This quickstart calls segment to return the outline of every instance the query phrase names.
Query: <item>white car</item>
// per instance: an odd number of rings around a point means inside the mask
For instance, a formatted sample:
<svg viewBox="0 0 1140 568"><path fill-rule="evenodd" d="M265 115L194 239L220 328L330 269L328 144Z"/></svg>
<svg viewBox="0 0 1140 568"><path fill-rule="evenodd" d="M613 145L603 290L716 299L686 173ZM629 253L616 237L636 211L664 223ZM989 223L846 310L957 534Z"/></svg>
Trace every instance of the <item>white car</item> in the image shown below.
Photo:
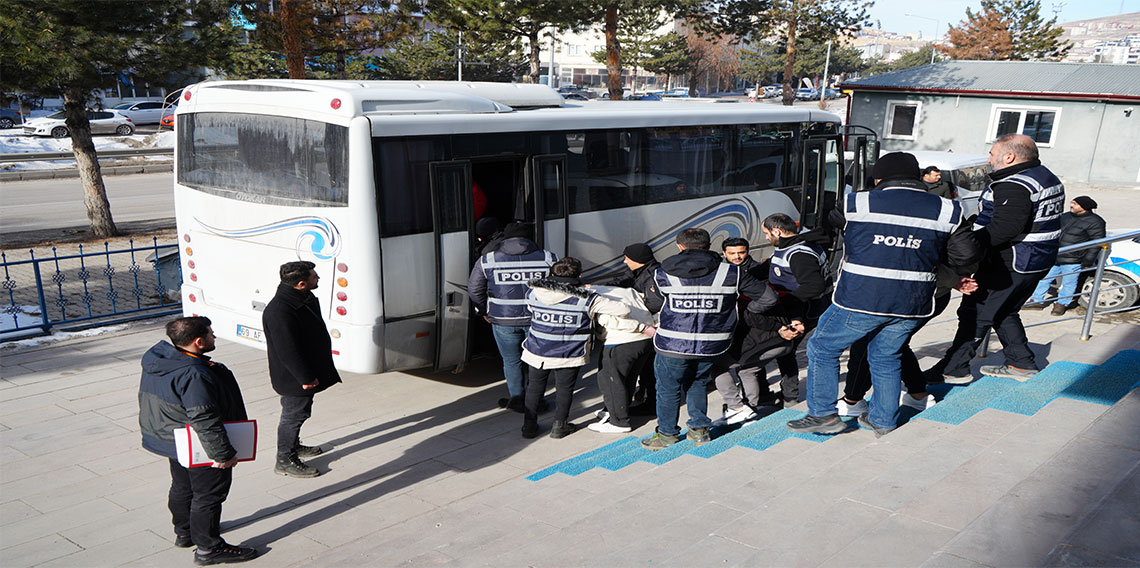
<svg viewBox="0 0 1140 568"><path fill-rule="evenodd" d="M942 174L942 179L947 180L953 185L956 191L956 198L962 205L964 213L968 216L978 213L980 195L985 189L992 168L987 161L988 155L972 154L961 154L953 152L933 151L911 151L918 161L921 170L931 165L937 167Z"/></svg>
<svg viewBox="0 0 1140 568"><path fill-rule="evenodd" d="M158 124L163 116L164 104L160 101L145 101L141 102L128 102L117 105L111 108L118 112L132 121L135 125L148 124Z"/></svg>
<svg viewBox="0 0 1140 568"><path fill-rule="evenodd" d="M105 133L127 136L133 133L134 129L132 121L128 118L119 114L115 111L106 111L88 111L88 117L92 134ZM50 115L25 121L23 129L25 135L44 136L50 136L56 138L63 138L69 136L69 132L65 123L66 111L60 111Z"/></svg>
<svg viewBox="0 0 1140 568"><path fill-rule="evenodd" d="M1135 305L1140 296L1140 237L1116 242L1111 245L1108 261L1101 279L1101 291L1098 296L1097 311L1104 311L1125 308ZM1080 292L1086 294L1092 291L1093 278L1086 277ZM1133 230L1109 230L1108 236L1130 232ZM1080 305L1087 308L1089 296L1080 296ZM1132 285L1131 286L1108 290L1108 288Z"/></svg>

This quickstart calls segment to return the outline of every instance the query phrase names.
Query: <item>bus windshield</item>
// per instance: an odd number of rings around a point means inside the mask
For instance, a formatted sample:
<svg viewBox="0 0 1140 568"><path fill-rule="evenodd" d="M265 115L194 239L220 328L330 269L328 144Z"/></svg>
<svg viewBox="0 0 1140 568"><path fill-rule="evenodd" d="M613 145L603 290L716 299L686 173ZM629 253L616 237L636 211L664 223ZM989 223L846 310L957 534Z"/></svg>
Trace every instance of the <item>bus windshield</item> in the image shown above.
<svg viewBox="0 0 1140 568"><path fill-rule="evenodd" d="M348 161L346 127L298 118L232 113L196 113L182 116L178 124L178 183L202 191L240 200L281 205L320 206L347 206L347 183Z"/></svg>

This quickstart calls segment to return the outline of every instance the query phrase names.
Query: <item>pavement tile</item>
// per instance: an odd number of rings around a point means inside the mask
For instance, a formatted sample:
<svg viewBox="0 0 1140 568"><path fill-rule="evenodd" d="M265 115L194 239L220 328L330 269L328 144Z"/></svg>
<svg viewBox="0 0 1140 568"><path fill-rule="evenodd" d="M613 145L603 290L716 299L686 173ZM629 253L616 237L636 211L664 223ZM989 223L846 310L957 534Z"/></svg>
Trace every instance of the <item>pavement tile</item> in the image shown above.
<svg viewBox="0 0 1140 568"><path fill-rule="evenodd" d="M9 568L16 568L34 566L81 551L80 547L57 534L50 534L40 538L14 546L6 546L0 550L0 563Z"/></svg>
<svg viewBox="0 0 1140 568"><path fill-rule="evenodd" d="M139 481L131 476L111 475L109 476L93 476L77 480L64 478L45 483L33 493L22 496L22 501L45 513L65 508L85 501L102 498L120 491L137 488ZM28 478L27 482L39 481L43 478Z"/></svg>
<svg viewBox="0 0 1140 568"><path fill-rule="evenodd" d="M158 456L140 447L93 460L83 462L82 467L100 475L108 475L128 470L133 470L137 467L155 463Z"/></svg>
<svg viewBox="0 0 1140 568"><path fill-rule="evenodd" d="M44 514L5 526L3 533L2 545L6 548L29 542L55 533L59 533L75 527L100 520L121 513L124 509L104 499L94 499L67 508Z"/></svg>
<svg viewBox="0 0 1140 568"><path fill-rule="evenodd" d="M18 398L13 398L11 393L5 393L3 398L0 402L0 416L6 417L11 414L38 409L51 406L57 406L67 400L51 392L44 392L44 393L28 396L22 396Z"/></svg>
<svg viewBox="0 0 1140 568"><path fill-rule="evenodd" d="M512 466L502 463L496 463L473 471L446 477L434 482L417 484L408 494L438 506L442 506L482 491L487 487L496 485L506 480L523 476L527 473Z"/></svg>
<svg viewBox="0 0 1140 568"><path fill-rule="evenodd" d="M860 537L889 516L889 512L840 498L829 506L815 510L815 514L802 523L784 524L783 515L777 510L767 512L762 523L749 525L747 531L741 526L728 530L724 527L717 530L716 534L759 549L745 564L749 566L762 565L785 566L817 566L843 550L860 550Z"/></svg>
<svg viewBox="0 0 1140 568"><path fill-rule="evenodd" d="M157 501L165 502L171 485L168 466L161 476L153 476L143 480L136 480L133 486L127 489L108 494L103 498L127 510L133 510L145 508Z"/></svg>
<svg viewBox="0 0 1140 568"><path fill-rule="evenodd" d="M1135 389L1101 416L1082 432L1080 436L1140 451L1140 437L1135 434L1140 431L1140 389Z"/></svg>
<svg viewBox="0 0 1140 568"><path fill-rule="evenodd" d="M662 562L661 566L680 568L691 568L695 566L723 566L727 567L750 566L749 562L756 553L756 549L740 543L718 536L714 535L705 537L686 549Z"/></svg>
<svg viewBox="0 0 1140 568"><path fill-rule="evenodd" d="M0 433L0 443L9 445L29 455L38 456L65 449L96 444L109 437L129 431L94 413L84 413L75 415L64 416Z"/></svg>
<svg viewBox="0 0 1140 568"><path fill-rule="evenodd" d="M1136 562L1087 549L1066 544L1062 544L1057 547L1041 566L1052 568L1065 567L1080 567L1131 568L1140 567L1140 562Z"/></svg>
<svg viewBox="0 0 1140 568"><path fill-rule="evenodd" d="M954 530L901 515L895 514L880 522L858 538L857 546L851 549L841 551L826 561L825 565L878 568L885 566L917 566L926 560L958 533Z"/></svg>
<svg viewBox="0 0 1140 568"><path fill-rule="evenodd" d="M3 446L3 469L2 482L5 483L41 474L46 471L65 468L74 464L81 464L87 461L101 458L110 453L116 453L139 447L140 441L138 432L125 432L104 439L100 442L56 451L50 453L31 456L8 446ZM26 459L9 461L6 457L10 454L26 456ZM4 498L0 493L0 501Z"/></svg>
<svg viewBox="0 0 1140 568"><path fill-rule="evenodd" d="M166 540L169 546L173 546L174 533L165 494L147 506L117 514L60 532L64 536L70 541L86 549L96 547L144 531L150 531Z"/></svg>
<svg viewBox="0 0 1140 568"><path fill-rule="evenodd" d="M960 440L983 446L988 446L1028 420L1028 416L985 408L973 415L944 435L949 438Z"/></svg>
<svg viewBox="0 0 1140 568"><path fill-rule="evenodd" d="M68 466L57 469L45 471L34 477L28 477L12 481L0 483L0 500L6 501L19 499L34 505L33 503L36 496L58 491L79 482L90 480L99 476L79 466Z"/></svg>
<svg viewBox="0 0 1140 568"><path fill-rule="evenodd" d="M921 568L988 568L988 565L980 564L971 560L959 557L949 553L943 552L938 552L921 565Z"/></svg>
<svg viewBox="0 0 1140 568"><path fill-rule="evenodd" d="M849 493L848 497L859 502L894 511L901 507L983 450L982 446L946 437L937 439L896 465L884 471L879 475Z"/></svg>
<svg viewBox="0 0 1140 568"><path fill-rule="evenodd" d="M0 504L0 526L20 521L40 515L42 512L22 501L16 500Z"/></svg>
<svg viewBox="0 0 1140 568"><path fill-rule="evenodd" d="M1095 551L1140 564L1140 516L1137 512L1137 507L1140 502L1140 467L1134 467L1129 474L1072 533L1065 537L1062 541L1076 548Z"/></svg>
<svg viewBox="0 0 1140 568"><path fill-rule="evenodd" d="M0 414L0 424L9 429L21 428L31 426L38 424L44 420L50 420L55 418L74 415L74 412L59 405L48 405L19 412Z"/></svg>

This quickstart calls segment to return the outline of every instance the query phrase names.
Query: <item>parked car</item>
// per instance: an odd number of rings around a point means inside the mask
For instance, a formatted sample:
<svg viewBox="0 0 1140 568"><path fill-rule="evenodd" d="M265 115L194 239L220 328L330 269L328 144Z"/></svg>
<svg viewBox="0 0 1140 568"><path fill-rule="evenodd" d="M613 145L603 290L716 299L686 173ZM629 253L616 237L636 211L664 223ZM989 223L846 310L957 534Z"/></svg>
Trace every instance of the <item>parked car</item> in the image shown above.
<svg viewBox="0 0 1140 568"><path fill-rule="evenodd" d="M842 92L836 89L830 88L825 89L825 95L827 99L836 99L840 98L844 96Z"/></svg>
<svg viewBox="0 0 1140 568"><path fill-rule="evenodd" d="M690 97L689 90L688 88L675 88L665 92L664 95L666 97L681 98L685 98Z"/></svg>
<svg viewBox="0 0 1140 568"><path fill-rule="evenodd" d="M633 95L633 94L627 96L625 100L646 101L659 101L663 98L657 94L647 93Z"/></svg>
<svg viewBox="0 0 1140 568"><path fill-rule="evenodd" d="M783 95L783 89L782 85L768 85L763 87L764 95L765 98L769 98L780 97Z"/></svg>
<svg viewBox="0 0 1140 568"><path fill-rule="evenodd" d="M796 91L795 98L797 100L818 100L819 96L818 90L811 88L801 88Z"/></svg>
<svg viewBox="0 0 1140 568"><path fill-rule="evenodd" d="M134 132L134 127L130 119L112 110L96 111L88 110L88 118L92 134L117 134L123 136L129 135ZM49 136L56 138L63 138L69 136L69 131L65 123L66 111L59 111L45 117L31 119L24 122L24 135Z"/></svg>
<svg viewBox="0 0 1140 568"><path fill-rule="evenodd" d="M21 111L17 109L4 108L0 108L0 129L9 129L14 127L23 123L23 115Z"/></svg>
<svg viewBox="0 0 1140 568"><path fill-rule="evenodd" d="M962 205L964 213L968 216L978 213L980 195L985 189L989 174L992 170L987 155L937 151L911 151L918 161L921 169L931 166L937 167L942 174L942 179L950 182L955 190L955 197Z"/></svg>
<svg viewBox="0 0 1140 568"><path fill-rule="evenodd" d="M128 102L117 105L112 108L128 118L136 125L143 124L156 124L160 122L163 114L164 106L161 101L145 101L141 102Z"/></svg>
<svg viewBox="0 0 1140 568"><path fill-rule="evenodd" d="M1102 275L1097 305L1098 312L1134 306L1140 298L1140 236L1131 240L1119 241L1111 245L1108 263L1115 266L1106 266ZM1091 293L1094 278L1086 277L1081 287L1081 294ZM1078 301L1082 307L1088 308L1088 296L1081 296ZM1128 231L1108 230L1108 236ZM1130 287L1107 290L1111 288L1129 285Z"/></svg>
<svg viewBox="0 0 1140 568"><path fill-rule="evenodd" d="M163 128L168 128L172 130L175 128L175 117L174 112L175 108L169 108L167 113L162 116L159 127L160 132Z"/></svg>
<svg viewBox="0 0 1140 568"><path fill-rule="evenodd" d="M565 93L561 93L561 95L564 100L585 101L591 100L588 97L582 94L574 92L567 92Z"/></svg>

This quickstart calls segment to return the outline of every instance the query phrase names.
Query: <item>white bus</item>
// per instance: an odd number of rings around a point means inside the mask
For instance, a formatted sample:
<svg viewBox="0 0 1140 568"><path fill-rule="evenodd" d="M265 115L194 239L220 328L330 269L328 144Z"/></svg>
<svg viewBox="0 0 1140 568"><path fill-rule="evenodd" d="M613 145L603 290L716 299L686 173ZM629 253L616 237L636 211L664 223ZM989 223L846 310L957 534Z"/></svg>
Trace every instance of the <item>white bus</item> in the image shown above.
<svg viewBox="0 0 1140 568"><path fill-rule="evenodd" d="M582 259L588 280L618 271L626 244L647 241L660 259L673 254L675 233L690 226L707 228L717 247L724 238L741 237L765 245L759 223L768 214L783 211L810 228L835 201L840 185L840 118L822 111L762 104L697 102L566 102L547 86L482 83L254 80L202 83L185 88L176 116L175 204L182 255L184 312L211 317L218 337L256 344L262 342L261 311L277 289L279 264L298 259L315 262L322 281L317 291L332 338L337 368L358 373L461 366L469 359L476 323L464 287L476 254L473 247L476 216L533 223L537 244L558 254ZM487 204L476 212L472 183L478 184Z"/></svg>

